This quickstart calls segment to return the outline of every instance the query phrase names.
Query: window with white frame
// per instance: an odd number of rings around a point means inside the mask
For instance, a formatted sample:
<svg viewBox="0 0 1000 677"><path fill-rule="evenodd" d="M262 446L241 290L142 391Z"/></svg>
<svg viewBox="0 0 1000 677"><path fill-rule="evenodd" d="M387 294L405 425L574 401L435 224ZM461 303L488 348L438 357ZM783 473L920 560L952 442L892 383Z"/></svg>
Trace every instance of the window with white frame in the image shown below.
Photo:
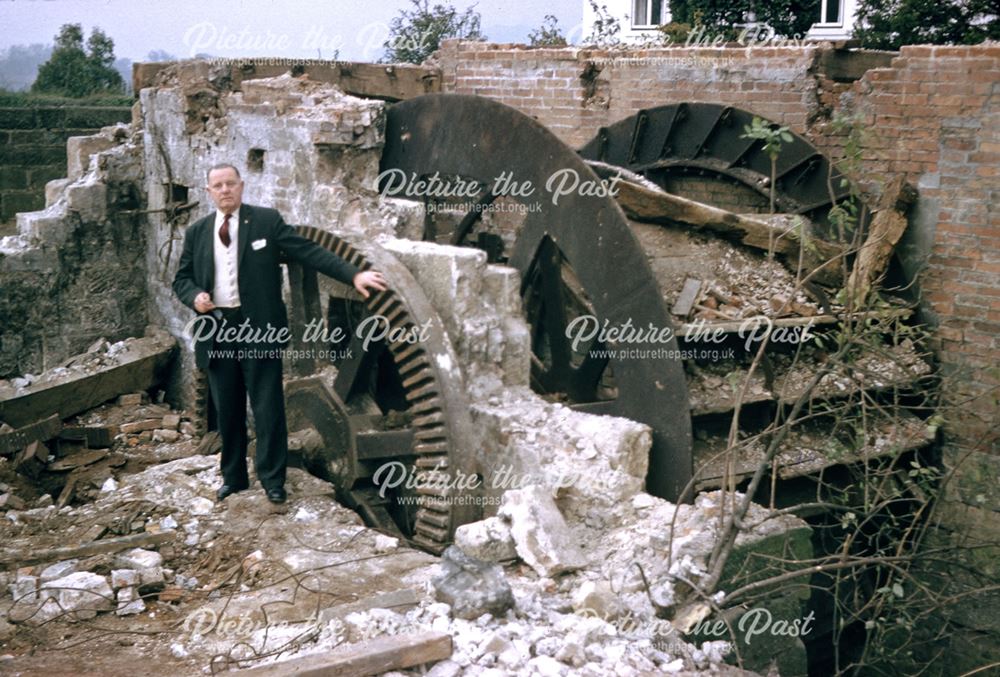
<svg viewBox="0 0 1000 677"><path fill-rule="evenodd" d="M834 25L838 26L843 25L844 17L844 13L843 8L844 0L821 0L821 17L819 25Z"/></svg>
<svg viewBox="0 0 1000 677"><path fill-rule="evenodd" d="M654 28L662 24L662 0L633 0L632 28Z"/></svg>

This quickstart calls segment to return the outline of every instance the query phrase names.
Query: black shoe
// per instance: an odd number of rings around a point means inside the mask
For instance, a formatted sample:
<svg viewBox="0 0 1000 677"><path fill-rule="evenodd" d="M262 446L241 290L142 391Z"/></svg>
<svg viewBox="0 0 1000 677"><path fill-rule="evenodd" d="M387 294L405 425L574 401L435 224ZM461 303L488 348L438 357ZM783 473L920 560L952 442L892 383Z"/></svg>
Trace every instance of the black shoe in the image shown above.
<svg viewBox="0 0 1000 677"><path fill-rule="evenodd" d="M218 489L216 493L217 499L218 501L222 501L230 495L242 491L249 487L245 486L238 486L226 484L222 484Z"/></svg>
<svg viewBox="0 0 1000 677"><path fill-rule="evenodd" d="M287 499L287 495L285 489L281 487L273 487L266 490L266 496L269 501L275 504L283 504Z"/></svg>

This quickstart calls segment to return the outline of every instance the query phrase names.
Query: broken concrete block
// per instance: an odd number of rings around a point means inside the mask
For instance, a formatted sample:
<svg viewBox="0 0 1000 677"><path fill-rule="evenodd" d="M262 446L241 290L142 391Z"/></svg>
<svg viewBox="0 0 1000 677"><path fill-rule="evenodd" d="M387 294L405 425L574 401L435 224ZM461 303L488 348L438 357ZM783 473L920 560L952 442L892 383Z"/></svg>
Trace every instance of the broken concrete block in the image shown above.
<svg viewBox="0 0 1000 677"><path fill-rule="evenodd" d="M158 591L164 588L166 583L165 573L163 567L155 567L145 568L139 570L140 580L139 590L142 592L153 592Z"/></svg>
<svg viewBox="0 0 1000 677"><path fill-rule="evenodd" d="M118 591L117 596L117 605L116 614L119 616L133 615L141 613L146 610L146 606L143 600L134 587L126 587Z"/></svg>
<svg viewBox="0 0 1000 677"><path fill-rule="evenodd" d="M78 571L79 560L75 559L71 559L55 563L45 568L40 574L40 578L43 583L62 578Z"/></svg>
<svg viewBox="0 0 1000 677"><path fill-rule="evenodd" d="M499 517L492 517L484 520L463 525L458 528L455 533L455 544L467 554L481 560L491 562L497 562L516 559L517 553L509 524Z"/></svg>
<svg viewBox="0 0 1000 677"><path fill-rule="evenodd" d="M141 579L139 571L132 569L115 569L111 571L111 584L113 589L118 590L122 588L133 587L137 587L140 583Z"/></svg>
<svg viewBox="0 0 1000 677"><path fill-rule="evenodd" d="M95 617L99 611L115 609L114 594L106 578L91 572L76 572L65 577L43 584L39 593L45 598L47 590L51 593L59 608L71 620L81 620Z"/></svg>
<svg viewBox="0 0 1000 677"><path fill-rule="evenodd" d="M586 565L586 559L573 541L565 521L548 491L544 487L530 486L522 489L506 491L498 513L511 521L511 532L518 555L541 576L551 576L581 568Z"/></svg>
<svg viewBox="0 0 1000 677"><path fill-rule="evenodd" d="M504 576L502 568L498 565L481 561L467 555L454 545L444 551L441 562L441 575L432 581L437 599L451 606L453 615L458 618L473 619L489 612L495 616L501 615L514 604L512 591Z"/></svg>
<svg viewBox="0 0 1000 677"><path fill-rule="evenodd" d="M177 430L163 429L156 429L153 433L153 442L175 442L180 438L180 434Z"/></svg>
<svg viewBox="0 0 1000 677"><path fill-rule="evenodd" d="M72 220L51 214L49 211L36 211L34 212L21 212L16 215L17 228L19 234L31 241L58 244L65 242L73 228ZM16 382L17 378L11 381Z"/></svg>
<svg viewBox="0 0 1000 677"><path fill-rule="evenodd" d="M68 178L59 178L47 182L45 186L45 205L46 209L50 207L56 203L64 196L66 188L74 181Z"/></svg>
<svg viewBox="0 0 1000 677"><path fill-rule="evenodd" d="M25 574L19 574L14 582L9 585L9 590L15 603L30 603L38 601L38 577Z"/></svg>
<svg viewBox="0 0 1000 677"><path fill-rule="evenodd" d="M175 431L180 427L181 418L179 414L168 414L163 417L161 427L166 430Z"/></svg>
<svg viewBox="0 0 1000 677"><path fill-rule="evenodd" d="M25 502L17 496L11 493L5 493L0 496L0 510L24 510L26 506Z"/></svg>
<svg viewBox="0 0 1000 677"><path fill-rule="evenodd" d="M375 549L377 553L383 553L392 551L398 548L399 544L399 539L380 534L375 535Z"/></svg>
<svg viewBox="0 0 1000 677"><path fill-rule="evenodd" d="M115 565L122 569L134 569L138 570L149 569L157 567L162 567L163 559L159 552L136 548L119 554L115 558Z"/></svg>
<svg viewBox="0 0 1000 677"><path fill-rule="evenodd" d="M621 616L624 612L624 607L620 599L611 589L610 585L604 581L586 581L573 593L572 602L574 611L599 618L606 621L610 621Z"/></svg>
<svg viewBox="0 0 1000 677"><path fill-rule="evenodd" d="M120 395L117 402L121 406L137 406L142 405L143 393L139 392L131 393Z"/></svg>
<svg viewBox="0 0 1000 677"><path fill-rule="evenodd" d="M67 170L68 178L74 180L81 178L88 170L92 155L109 149L115 146L116 142L109 137L98 134L86 136L73 136L68 138L66 142L67 162Z"/></svg>
<svg viewBox="0 0 1000 677"><path fill-rule="evenodd" d="M76 183L66 188L67 203L69 210L78 214L83 222L96 222L105 221L107 214L107 186L103 183L94 181L87 183Z"/></svg>

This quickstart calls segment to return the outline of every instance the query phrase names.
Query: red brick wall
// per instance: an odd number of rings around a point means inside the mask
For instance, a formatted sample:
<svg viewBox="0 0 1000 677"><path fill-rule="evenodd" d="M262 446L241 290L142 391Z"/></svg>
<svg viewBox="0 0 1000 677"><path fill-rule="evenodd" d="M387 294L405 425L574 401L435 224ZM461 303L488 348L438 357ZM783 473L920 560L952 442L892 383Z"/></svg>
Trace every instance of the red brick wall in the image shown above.
<svg viewBox="0 0 1000 677"><path fill-rule="evenodd" d="M637 109L681 101L728 102L800 130L820 108L814 79L810 75L820 50L816 47L796 49L763 48L754 50L661 48L629 52L623 61L621 52L591 49L540 49L449 40L437 54L443 73L442 91L485 96L507 103L536 118L571 146L578 147L591 138L598 128L633 114Z"/></svg>
<svg viewBox="0 0 1000 677"><path fill-rule="evenodd" d="M830 120L834 112L860 115L865 132L860 183L875 194L886 177L902 172L919 188L924 234L934 244L921 286L929 308L940 323L936 336L942 364L952 372L968 371L954 396L976 398L961 409L970 415L950 427L956 440L983 449L996 445L996 406L987 392L1000 385L1000 376L985 371L1000 364L1000 181L1000 46L905 47L888 68L872 69L854 84L836 83L824 76L821 64L825 46L744 49L668 48L616 52L580 48L541 49L448 40L438 55L444 91L482 95L507 103L536 118L574 148L591 139L598 129L645 108L688 100L731 104L783 124L804 135L834 158L843 155L844 137L834 133Z"/></svg>
<svg viewBox="0 0 1000 677"><path fill-rule="evenodd" d="M963 405L955 411L950 427L954 438L982 451L998 452L997 410L991 391L1000 385L1000 231L1000 47L949 47L905 46L890 68L871 70L852 89L853 107L872 130L871 141L863 147L865 171L881 174L905 174L919 189L921 206L933 210L932 243L927 270L921 281L922 294L940 323L936 333L941 363L958 374L957 390L948 394Z"/></svg>

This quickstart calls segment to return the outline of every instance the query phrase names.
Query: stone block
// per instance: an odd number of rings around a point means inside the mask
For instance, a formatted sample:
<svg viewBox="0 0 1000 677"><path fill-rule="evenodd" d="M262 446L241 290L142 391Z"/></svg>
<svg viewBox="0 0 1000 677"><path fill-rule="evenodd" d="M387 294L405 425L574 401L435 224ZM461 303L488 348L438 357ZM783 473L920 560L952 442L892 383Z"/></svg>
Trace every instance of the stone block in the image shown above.
<svg viewBox="0 0 1000 677"><path fill-rule="evenodd" d="M40 574L40 580L44 583L64 577L77 572L78 560L74 559L55 563L45 568Z"/></svg>
<svg viewBox="0 0 1000 677"><path fill-rule="evenodd" d="M46 209L59 201L65 194L66 188L74 182L68 178L58 178L47 183L45 187L45 205Z"/></svg>
<svg viewBox="0 0 1000 677"><path fill-rule="evenodd" d="M116 599L117 603L116 615L121 616L140 614L146 610L146 606L143 600L135 588L129 587L118 590Z"/></svg>
<svg viewBox="0 0 1000 677"><path fill-rule="evenodd" d="M738 540L724 566L721 578L720 589L730 590L769 578L802 567L799 562L812 558L811 528L800 522L801 526L785 530L759 538ZM801 599L808 599L810 593L807 576L784 584L781 591L796 595Z"/></svg>
<svg viewBox="0 0 1000 677"><path fill-rule="evenodd" d="M180 433L176 430L164 429L156 429L153 434L153 441L158 442L169 443L177 441L180 437Z"/></svg>
<svg viewBox="0 0 1000 677"><path fill-rule="evenodd" d="M78 213L83 222L100 222L105 220L107 216L107 185L96 181L88 183L76 183L68 187L66 193L69 210Z"/></svg>
<svg viewBox="0 0 1000 677"><path fill-rule="evenodd" d="M384 244L409 270L420 284L431 303L441 316L451 337L460 337L463 319L477 315L481 300L483 272L486 265L486 253L475 249L440 245L429 242L390 240Z"/></svg>
<svg viewBox="0 0 1000 677"><path fill-rule="evenodd" d="M124 569L134 569L139 570L148 569L156 567L162 567L163 559L159 552L137 548L117 554L114 561L117 567Z"/></svg>
<svg viewBox="0 0 1000 677"><path fill-rule="evenodd" d="M32 211L17 213L17 225L20 235L33 242L45 242L53 244L58 244L65 241L72 229L72 225L69 220L48 211Z"/></svg>
<svg viewBox="0 0 1000 677"><path fill-rule="evenodd" d="M90 572L78 572L42 585L40 595L45 596L48 592L57 603L60 610L71 620L80 620L92 618L100 611L115 609L115 597L107 579L103 576Z"/></svg>
<svg viewBox="0 0 1000 677"><path fill-rule="evenodd" d="M100 134L89 136L77 136L71 137L66 141L67 177L74 180L82 177L87 172L90 162L91 155L110 149L117 144L112 139Z"/></svg>
<svg viewBox="0 0 1000 677"><path fill-rule="evenodd" d="M457 546L465 553L480 560L491 562L497 562L516 559L517 553L509 524L499 517L492 517L484 520L463 525L456 529L454 539Z"/></svg>
<svg viewBox="0 0 1000 677"><path fill-rule="evenodd" d="M136 587L140 584L141 580L140 572L134 569L115 569L111 571L111 584L113 589L118 590L122 588L132 587Z"/></svg>
<svg viewBox="0 0 1000 677"><path fill-rule="evenodd" d="M572 602L574 611L599 618L606 621L610 621L623 615L625 608L620 598L612 590L609 583L605 581L586 581L572 594Z"/></svg>
<svg viewBox="0 0 1000 677"><path fill-rule="evenodd" d="M39 578L35 576L24 574L18 574L16 580L9 585L9 590L15 604L26 604L38 601L38 590Z"/></svg>
<svg viewBox="0 0 1000 677"><path fill-rule="evenodd" d="M436 599L451 606L452 613L456 618L475 619L486 613L499 617L514 604L513 593L499 565L483 562L467 555L454 545L444 551L440 565L441 574L432 581L435 591Z"/></svg>
<svg viewBox="0 0 1000 677"><path fill-rule="evenodd" d="M549 577L581 568L586 565L586 559L578 547L549 490L537 485L505 492L498 515L508 518L511 524L511 532L518 555L541 576Z"/></svg>

